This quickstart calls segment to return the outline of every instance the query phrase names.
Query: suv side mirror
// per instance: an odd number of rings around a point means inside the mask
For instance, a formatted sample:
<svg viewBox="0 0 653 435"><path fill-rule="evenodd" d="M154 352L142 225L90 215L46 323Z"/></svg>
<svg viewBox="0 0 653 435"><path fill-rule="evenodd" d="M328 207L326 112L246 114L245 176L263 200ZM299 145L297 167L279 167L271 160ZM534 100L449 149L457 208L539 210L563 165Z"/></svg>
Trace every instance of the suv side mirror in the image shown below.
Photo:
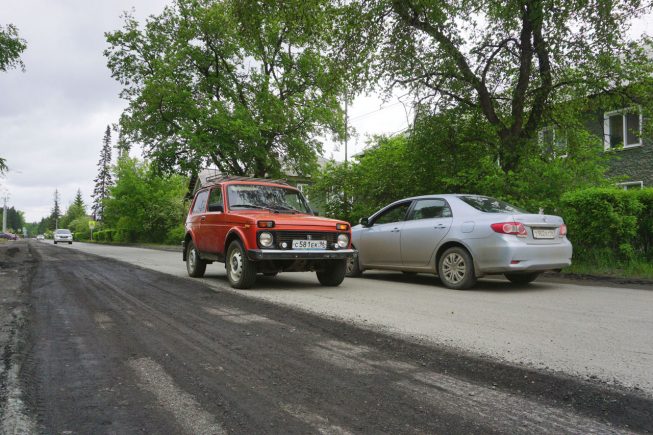
<svg viewBox="0 0 653 435"><path fill-rule="evenodd" d="M208 209L209 212L224 212L224 210L223 205L219 204L209 204Z"/></svg>
<svg viewBox="0 0 653 435"><path fill-rule="evenodd" d="M362 226L367 227L371 226L370 225L369 222L369 218L365 217L361 218L360 218L359 222Z"/></svg>

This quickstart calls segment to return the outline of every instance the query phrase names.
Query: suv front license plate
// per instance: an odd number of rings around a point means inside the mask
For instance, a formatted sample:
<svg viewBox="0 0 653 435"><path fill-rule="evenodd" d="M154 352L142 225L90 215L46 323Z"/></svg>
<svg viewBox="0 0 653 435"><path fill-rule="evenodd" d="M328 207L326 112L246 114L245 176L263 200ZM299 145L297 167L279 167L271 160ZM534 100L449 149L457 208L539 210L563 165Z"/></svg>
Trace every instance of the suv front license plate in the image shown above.
<svg viewBox="0 0 653 435"><path fill-rule="evenodd" d="M327 249L327 242L324 240L292 240L292 249Z"/></svg>
<svg viewBox="0 0 653 435"><path fill-rule="evenodd" d="M553 229L533 229L533 237L536 239L551 239L555 238L555 233L557 232Z"/></svg>

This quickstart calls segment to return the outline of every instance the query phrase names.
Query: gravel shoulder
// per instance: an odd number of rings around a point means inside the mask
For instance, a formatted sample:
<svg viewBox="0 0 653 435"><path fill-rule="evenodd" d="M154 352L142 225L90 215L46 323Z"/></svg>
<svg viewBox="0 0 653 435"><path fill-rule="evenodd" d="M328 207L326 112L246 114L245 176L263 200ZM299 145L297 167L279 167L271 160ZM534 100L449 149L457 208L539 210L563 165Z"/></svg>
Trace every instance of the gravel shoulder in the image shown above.
<svg viewBox="0 0 653 435"><path fill-rule="evenodd" d="M33 433L36 427L35 423L28 412L25 405L25 396L20 379L20 374L25 362L26 349L28 345L29 303L29 288L35 267L35 262L27 242L21 241L0 244L0 433L12 434L19 433Z"/></svg>

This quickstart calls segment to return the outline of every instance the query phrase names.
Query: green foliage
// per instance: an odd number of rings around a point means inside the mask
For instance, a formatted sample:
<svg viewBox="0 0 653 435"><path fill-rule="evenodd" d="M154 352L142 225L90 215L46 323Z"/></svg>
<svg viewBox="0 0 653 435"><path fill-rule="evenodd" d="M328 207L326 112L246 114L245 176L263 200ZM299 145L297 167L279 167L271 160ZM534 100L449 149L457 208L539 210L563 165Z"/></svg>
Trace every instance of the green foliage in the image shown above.
<svg viewBox="0 0 653 435"><path fill-rule="evenodd" d="M358 74L356 83L369 86L380 82L390 95L400 85L420 101L420 110L435 114L455 109L469 113L483 121L489 134L481 143L494 153L503 173L518 170L523 160L529 158L531 145L542 127L570 123L558 114L558 107L571 101L587 102L589 97L611 90L610 98L627 102L624 107L640 104L651 106L650 92L653 63L650 58L651 37L644 37L635 43L627 40L628 23L651 10L651 4L643 0L608 0L596 3L579 0L500 2L489 0L454 2L407 0L346 1L339 1L341 13L336 41L340 41L342 59ZM628 88L615 89L615 83L632 83ZM582 112L570 111L573 120Z"/></svg>
<svg viewBox="0 0 653 435"><path fill-rule="evenodd" d="M184 238L186 234L186 230L185 225L181 224L172 228L168 231L167 236L164 243L171 245L180 245Z"/></svg>
<svg viewBox="0 0 653 435"><path fill-rule="evenodd" d="M121 132L126 140L144 144L145 153L157 169L172 172L179 168L190 174L206 164L216 165L222 172L238 175L277 176L287 167L304 174L315 165L317 151L322 149L316 137L326 132L342 132L343 122L339 98L343 94L345 65L330 55L332 48L323 40L332 21L329 3L319 0L258 1L254 0L177 0L160 14L149 18L142 27L132 16L126 15L123 29L105 35L109 46L105 53L113 76L123 87L122 96L130 104L121 117Z"/></svg>
<svg viewBox="0 0 653 435"><path fill-rule="evenodd" d="M357 222L360 217L368 216L381 207L404 197L438 193L466 193L483 194L503 199L536 213L541 207L547 212L556 212L560 198L565 192L607 183L605 176L605 157L594 137L582 131L568 136L566 158L552 156L537 143L531 143L531 153L518 170L504 173L496 163L497 155L484 146L488 133L483 121L454 110L446 113L418 119L412 131L392 138L377 137L357 162L346 164L331 163L313 177L314 183L308 190L312 201L323 202L326 215Z"/></svg>
<svg viewBox="0 0 653 435"><path fill-rule="evenodd" d="M187 184L187 179L177 175L167 177L159 175L147 162L141 162L136 159L122 158L115 168L116 184L109 189L109 196L104 203L104 226L115 231L111 236L112 241L125 242L148 242L161 243L167 240L170 230L178 226L183 220L187 209L184 200Z"/></svg>
<svg viewBox="0 0 653 435"><path fill-rule="evenodd" d="M13 233L22 235L22 228L26 225L23 212L14 208L15 207L7 208L7 230ZM0 222L2 222L4 213L3 207L0 205Z"/></svg>
<svg viewBox="0 0 653 435"><path fill-rule="evenodd" d="M65 214L61 218L59 222L59 228L68 228L72 231L72 222L77 220L81 218L85 218L87 223L91 218L86 215L86 207L82 197L81 190L78 189L75 198L73 202L68 208Z"/></svg>
<svg viewBox="0 0 653 435"><path fill-rule="evenodd" d="M25 40L19 37L17 28L14 25L10 24L6 26L0 25L0 71L4 72L10 69L18 67L24 70L24 65L20 58L20 56L27 46Z"/></svg>
<svg viewBox="0 0 653 435"><path fill-rule="evenodd" d="M640 191L625 190L613 188L590 188L564 194L561 201L561 213L569 229L569 238L574 245L575 257L584 262L598 256L624 261L631 261L637 256L647 256L650 260L652 231L650 218L653 214L653 188Z"/></svg>

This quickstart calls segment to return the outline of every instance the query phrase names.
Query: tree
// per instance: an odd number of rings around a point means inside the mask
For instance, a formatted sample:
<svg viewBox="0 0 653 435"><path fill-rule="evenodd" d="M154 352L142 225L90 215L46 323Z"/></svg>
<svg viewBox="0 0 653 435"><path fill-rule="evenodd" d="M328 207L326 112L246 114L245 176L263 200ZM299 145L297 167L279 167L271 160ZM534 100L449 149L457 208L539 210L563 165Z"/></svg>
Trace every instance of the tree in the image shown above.
<svg viewBox="0 0 653 435"><path fill-rule="evenodd" d="M68 208L64 216L62 217L61 222L61 227L68 227L70 223L77 219L81 218L86 217L86 207L84 203L80 189L78 188L74 201ZM88 221L88 219L85 220Z"/></svg>
<svg viewBox="0 0 653 435"><path fill-rule="evenodd" d="M4 27L0 24L0 71L5 72L9 69L19 67L24 71L24 65L20 58L21 53L27 48L25 40L20 38L18 34L18 29L14 26L10 24ZM0 156L0 176L7 171L6 160Z"/></svg>
<svg viewBox="0 0 653 435"><path fill-rule="evenodd" d="M653 66L646 53L652 39L646 37L638 44L627 41L625 36L629 21L650 10L650 4L640 0L608 0L597 2L581 0L444 1L438 0L368 0L342 3L342 33L338 40L343 41L343 54L353 63L368 66L363 71L382 81L389 92L397 85L407 88L421 103L421 109L434 114L455 107L477 115L491 133L484 143L496 156L504 173L514 171L527 158L541 127L560 121L555 116L555 105L607 92L632 104L650 104L650 89L623 85L651 81Z"/></svg>
<svg viewBox="0 0 653 435"><path fill-rule="evenodd" d="M159 175L150 164L127 157L123 157L117 164L115 168L116 184L109 189L110 195L105 202L103 225L116 231L115 240L126 242L165 242L169 232L182 224L187 209L184 201L187 179L178 175L166 176ZM175 244L180 241L174 240Z"/></svg>
<svg viewBox="0 0 653 435"><path fill-rule="evenodd" d="M103 143L98 164L98 176L94 179L95 185L93 196L92 194L93 200L92 211L94 220L102 220L103 216L104 201L108 196L109 189L112 184L111 171L111 161L112 157L111 150L111 129L109 125L107 125L102 143Z"/></svg>
<svg viewBox="0 0 653 435"><path fill-rule="evenodd" d="M121 95L130 104L121 117L122 134L131 141L144 144L145 154L158 169L169 171L177 169L193 174L204 165L214 165L223 172L235 175L278 176L288 167L302 174L315 165L316 155L322 148L316 136L329 132L343 133L343 119L339 99L342 94L346 64L337 62L323 38L332 22L330 5L322 0L288 0L284 2L248 0L178 0L159 15L150 17L143 27L130 16L125 17L124 29L106 34L109 47L105 52L112 75L123 87Z"/></svg>
<svg viewBox="0 0 653 435"><path fill-rule="evenodd" d="M54 195L53 199L54 199L53 207L50 216L50 229L57 229L58 227L60 217L61 219L60 196L58 190L59 189L55 189Z"/></svg>
<svg viewBox="0 0 653 435"><path fill-rule="evenodd" d="M4 72L10 69L18 67L24 70L24 65L20 58L20 56L27 47L25 40L19 37L17 28L14 25L10 24L4 27L0 24L0 71Z"/></svg>
<svg viewBox="0 0 653 435"><path fill-rule="evenodd" d="M11 208L7 208L7 229L14 233L20 233L25 225L24 212L17 210L13 207L9 207ZM2 222L4 212L2 207L0 210L0 222Z"/></svg>

